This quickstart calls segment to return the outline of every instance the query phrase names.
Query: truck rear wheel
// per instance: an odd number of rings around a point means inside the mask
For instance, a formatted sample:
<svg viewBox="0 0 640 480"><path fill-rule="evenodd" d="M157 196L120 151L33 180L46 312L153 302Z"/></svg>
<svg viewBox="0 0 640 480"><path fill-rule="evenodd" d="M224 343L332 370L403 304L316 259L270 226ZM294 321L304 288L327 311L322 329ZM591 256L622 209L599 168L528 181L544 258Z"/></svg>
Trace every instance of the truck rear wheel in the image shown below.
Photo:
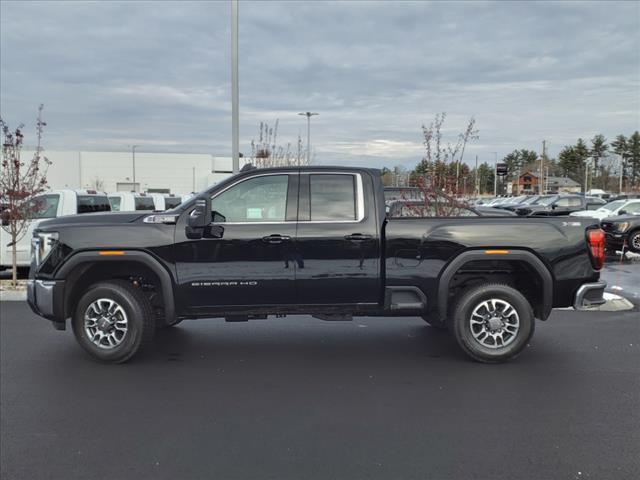
<svg viewBox="0 0 640 480"><path fill-rule="evenodd" d="M487 363L497 363L514 358L524 349L534 333L535 323L533 311L527 299L518 291L511 287L501 284L489 284L468 289L461 294L453 309L452 332L457 342L467 355L477 361Z"/></svg>
<svg viewBox="0 0 640 480"><path fill-rule="evenodd" d="M150 302L141 290L133 287L128 281L112 280L99 283L89 288L80 298L72 320L72 325L75 337L82 347L91 355L98 360L111 363L123 363L152 341L155 328L155 320Z"/></svg>

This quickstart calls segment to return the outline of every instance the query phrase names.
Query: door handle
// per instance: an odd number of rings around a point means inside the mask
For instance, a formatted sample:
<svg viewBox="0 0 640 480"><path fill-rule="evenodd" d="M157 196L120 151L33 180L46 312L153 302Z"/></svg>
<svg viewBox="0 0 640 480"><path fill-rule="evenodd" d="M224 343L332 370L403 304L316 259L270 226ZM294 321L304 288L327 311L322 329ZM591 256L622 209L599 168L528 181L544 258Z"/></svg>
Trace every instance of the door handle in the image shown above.
<svg viewBox="0 0 640 480"><path fill-rule="evenodd" d="M344 239L355 242L360 242L373 239L371 235L358 233L352 233L354 234L346 235Z"/></svg>
<svg viewBox="0 0 640 480"><path fill-rule="evenodd" d="M263 237L262 240L263 242L271 244L280 244L284 242L287 242L291 240L291 236L277 234L274 234Z"/></svg>

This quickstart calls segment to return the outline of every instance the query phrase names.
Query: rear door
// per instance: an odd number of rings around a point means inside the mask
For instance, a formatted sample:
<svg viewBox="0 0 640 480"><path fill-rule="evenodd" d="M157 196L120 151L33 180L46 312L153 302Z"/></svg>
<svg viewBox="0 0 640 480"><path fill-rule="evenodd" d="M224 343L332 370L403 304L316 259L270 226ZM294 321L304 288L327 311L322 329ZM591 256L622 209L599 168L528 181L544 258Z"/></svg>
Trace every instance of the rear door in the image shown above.
<svg viewBox="0 0 640 480"><path fill-rule="evenodd" d="M319 171L300 174L300 195L295 256L292 260L296 263L296 289L299 304L315 305L376 304L380 296L380 241L375 208L373 182L369 175L362 173Z"/></svg>

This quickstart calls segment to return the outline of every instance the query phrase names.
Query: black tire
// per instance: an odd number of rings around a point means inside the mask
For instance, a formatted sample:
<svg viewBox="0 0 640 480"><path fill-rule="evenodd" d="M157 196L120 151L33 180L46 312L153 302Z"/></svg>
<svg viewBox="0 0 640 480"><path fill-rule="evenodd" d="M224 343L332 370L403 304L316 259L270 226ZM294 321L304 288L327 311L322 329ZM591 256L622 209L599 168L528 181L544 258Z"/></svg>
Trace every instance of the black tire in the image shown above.
<svg viewBox="0 0 640 480"><path fill-rule="evenodd" d="M630 251L636 253L640 253L640 230L635 230L629 234L628 247Z"/></svg>
<svg viewBox="0 0 640 480"><path fill-rule="evenodd" d="M148 299L141 290L133 287L129 282L120 280L112 280L94 284L83 294L78 303L72 321L73 332L79 344L92 356L101 361L111 363L124 363L152 342L155 329L155 321L151 304ZM116 303L126 313L127 329L116 346L99 348L90 338L85 328L85 313L92 304L99 299L105 299Z"/></svg>
<svg viewBox="0 0 640 480"><path fill-rule="evenodd" d="M457 342L464 352L474 360L485 363L498 363L515 358L526 347L534 332L535 326L535 320L532 308L527 300L520 292L509 286L501 284L490 284L470 288L462 293L453 307L451 321L453 334ZM488 306L492 305L491 299L497 300L497 304L492 304L499 315L491 315L488 310L484 308L483 302L488 302ZM481 324L478 320L482 317L474 314L473 326L471 317L477 307L479 313L487 312L485 316L492 316ZM497 324L515 324L516 319L520 322L517 330L511 325L506 328L501 327ZM505 303L514 309L517 317L514 317L510 310L504 306ZM493 335L499 336L502 341L497 340ZM510 314L502 317L501 312ZM515 330L514 334L508 331ZM493 341L493 345L488 344Z"/></svg>
<svg viewBox="0 0 640 480"><path fill-rule="evenodd" d="M440 321L432 317L425 315L420 317L428 324L428 325L436 330L443 331L447 331L448 329L448 324L445 322Z"/></svg>

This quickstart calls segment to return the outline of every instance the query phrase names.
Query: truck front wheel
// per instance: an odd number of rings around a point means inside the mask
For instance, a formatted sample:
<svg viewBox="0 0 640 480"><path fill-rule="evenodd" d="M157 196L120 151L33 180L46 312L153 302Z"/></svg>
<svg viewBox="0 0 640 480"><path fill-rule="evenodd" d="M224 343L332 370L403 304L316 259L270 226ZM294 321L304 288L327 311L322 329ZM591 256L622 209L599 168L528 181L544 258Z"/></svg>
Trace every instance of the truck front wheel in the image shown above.
<svg viewBox="0 0 640 480"><path fill-rule="evenodd" d="M526 346L534 332L535 322L533 311L528 301L520 292L509 286L500 284L489 284L468 289L460 295L453 309L452 328L453 335L460 346L471 358L484 363L497 363L511 359L517 356Z"/></svg>
<svg viewBox="0 0 640 480"><path fill-rule="evenodd" d="M72 320L72 325L75 337L82 347L91 355L98 360L111 363L121 363L128 360L152 340L155 327L155 320L150 302L141 290L136 288L127 281L113 280L99 283L89 288L80 298Z"/></svg>

